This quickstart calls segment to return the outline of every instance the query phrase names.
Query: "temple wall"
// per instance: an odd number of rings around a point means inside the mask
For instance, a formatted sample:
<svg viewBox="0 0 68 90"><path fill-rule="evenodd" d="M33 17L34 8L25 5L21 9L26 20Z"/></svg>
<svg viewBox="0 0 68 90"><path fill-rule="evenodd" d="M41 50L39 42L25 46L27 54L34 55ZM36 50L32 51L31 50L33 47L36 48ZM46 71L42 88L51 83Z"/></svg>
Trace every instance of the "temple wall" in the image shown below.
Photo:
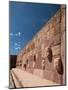
<svg viewBox="0 0 68 90"><path fill-rule="evenodd" d="M49 80L53 81L62 85L65 84L65 5L61 5L61 7L57 12L41 29L33 38L25 47L20 53L17 57L17 67L21 67L19 68L24 69L24 65L26 62L26 71L34 74L39 76L39 77L48 79ZM52 50L47 50L50 48ZM50 55L50 58L47 56Z"/></svg>

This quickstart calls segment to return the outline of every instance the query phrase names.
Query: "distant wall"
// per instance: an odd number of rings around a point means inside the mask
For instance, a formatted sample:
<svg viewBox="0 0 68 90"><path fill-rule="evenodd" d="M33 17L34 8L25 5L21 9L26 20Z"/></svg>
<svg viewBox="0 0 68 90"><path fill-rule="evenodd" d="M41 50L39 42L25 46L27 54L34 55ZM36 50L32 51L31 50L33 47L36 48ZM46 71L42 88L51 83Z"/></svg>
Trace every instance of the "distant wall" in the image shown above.
<svg viewBox="0 0 68 90"><path fill-rule="evenodd" d="M66 31L65 24L65 5L61 5L61 7L58 11L41 29L36 35L26 46L17 57L17 67L20 66L20 68L24 69L24 64L28 61L27 67L27 71L31 73L35 74L43 78L45 78L49 80L53 81L60 84L65 84L65 29ZM48 57L48 55L50 51L48 51L48 48L52 49L51 50L50 59ZM34 67L33 69L33 65L35 65ZM52 58L52 61L49 61L51 60ZM44 64L43 62L44 60ZM45 63L45 67L44 65Z"/></svg>

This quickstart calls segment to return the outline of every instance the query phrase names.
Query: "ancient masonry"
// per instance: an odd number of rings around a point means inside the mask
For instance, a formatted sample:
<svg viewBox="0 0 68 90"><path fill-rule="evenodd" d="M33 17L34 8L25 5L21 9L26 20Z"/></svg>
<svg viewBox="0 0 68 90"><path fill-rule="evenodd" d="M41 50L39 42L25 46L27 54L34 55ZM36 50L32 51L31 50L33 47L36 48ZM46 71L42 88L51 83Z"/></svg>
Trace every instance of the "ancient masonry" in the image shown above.
<svg viewBox="0 0 68 90"><path fill-rule="evenodd" d="M65 58L65 36L66 28L65 24L66 24L65 18L66 12L66 7L65 5L61 5L60 9L56 12L56 13L41 29L35 36L25 47L19 54L17 57L16 68L21 68L22 70L26 70L28 72L39 76L39 77L47 79L57 83L61 85L64 85L65 83L65 61L66 63Z"/></svg>

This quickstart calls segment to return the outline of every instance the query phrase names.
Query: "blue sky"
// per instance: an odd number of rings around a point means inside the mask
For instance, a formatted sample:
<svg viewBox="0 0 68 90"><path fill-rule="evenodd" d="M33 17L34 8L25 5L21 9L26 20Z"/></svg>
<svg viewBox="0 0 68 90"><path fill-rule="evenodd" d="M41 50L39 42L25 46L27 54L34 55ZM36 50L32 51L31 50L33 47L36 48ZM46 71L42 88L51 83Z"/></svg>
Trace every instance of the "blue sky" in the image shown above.
<svg viewBox="0 0 68 90"><path fill-rule="evenodd" d="M20 50L24 48L25 46L40 29L46 22L47 24L47 22L56 12L60 7L60 5L52 4L43 4L39 3L41 4L34 3L30 3L20 2L10 1L9 4L9 32L10 40L10 44L9 48L11 56L12 55L17 55L20 51Z"/></svg>

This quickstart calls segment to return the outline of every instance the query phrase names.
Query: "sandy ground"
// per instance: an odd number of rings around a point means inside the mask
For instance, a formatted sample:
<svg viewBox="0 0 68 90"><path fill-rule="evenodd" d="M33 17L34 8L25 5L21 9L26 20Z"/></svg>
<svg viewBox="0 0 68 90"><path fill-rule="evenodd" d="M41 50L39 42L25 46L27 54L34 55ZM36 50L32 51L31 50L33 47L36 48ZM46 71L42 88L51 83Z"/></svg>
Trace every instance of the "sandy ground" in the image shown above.
<svg viewBox="0 0 68 90"><path fill-rule="evenodd" d="M58 84L48 80L44 79L41 78L37 76L32 74L20 69L16 68L15 68L11 70L12 76L13 76L13 82L10 77L11 81L10 79L11 83L10 84L11 87L9 88L15 88L12 86L16 86L15 87L17 88L24 87L30 87L43 86L49 86L58 85ZM13 83L14 80L14 85L13 84Z"/></svg>

